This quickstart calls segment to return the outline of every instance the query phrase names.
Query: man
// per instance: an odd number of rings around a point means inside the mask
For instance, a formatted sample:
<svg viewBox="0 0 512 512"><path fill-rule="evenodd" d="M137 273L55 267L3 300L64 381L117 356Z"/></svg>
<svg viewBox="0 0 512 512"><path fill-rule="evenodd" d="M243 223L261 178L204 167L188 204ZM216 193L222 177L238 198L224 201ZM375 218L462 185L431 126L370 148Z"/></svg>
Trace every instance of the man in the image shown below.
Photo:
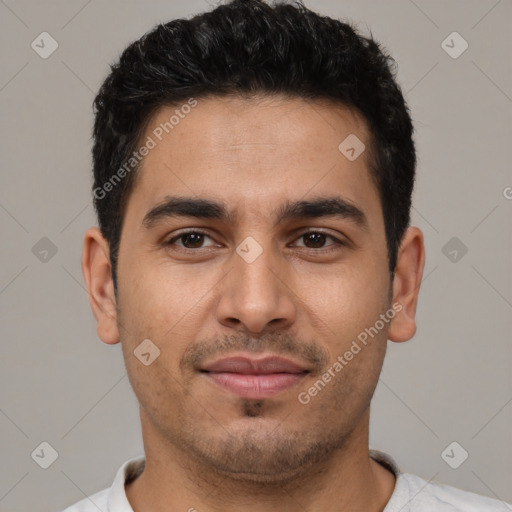
<svg viewBox="0 0 512 512"><path fill-rule="evenodd" d="M503 510L504 503L402 473L391 456L368 447L370 404L382 366L388 341L407 342L416 332L415 316L425 257L422 231L408 225L416 162L412 121L392 71L392 61L373 40L358 35L350 25L318 15L299 5L270 6L259 0L235 0L208 13L160 25L127 48L104 83L95 101L94 149L94 201L100 225L85 234L82 268L101 340L110 344L121 342L128 376L139 401L145 456L122 464L112 487L79 502L65 512L249 511L343 511L358 512Z"/></svg>

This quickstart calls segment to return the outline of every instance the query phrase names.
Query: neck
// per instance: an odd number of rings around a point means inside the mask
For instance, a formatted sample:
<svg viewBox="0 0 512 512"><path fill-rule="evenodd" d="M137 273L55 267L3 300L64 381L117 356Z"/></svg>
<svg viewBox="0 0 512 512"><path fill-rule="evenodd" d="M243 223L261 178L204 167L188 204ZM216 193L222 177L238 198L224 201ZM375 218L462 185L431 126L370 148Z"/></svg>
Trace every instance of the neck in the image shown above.
<svg viewBox="0 0 512 512"><path fill-rule="evenodd" d="M337 512L347 510L354 512L382 512L393 493L395 478L391 472L369 457L368 441L369 421L369 407L358 424L341 448L331 453L321 463L302 468L297 473L269 477L234 474L220 471L193 456L177 443L171 443L158 432L141 411L141 417L146 457L145 469L139 477L125 486L127 497L135 512L161 512L173 510L208 512L232 512L242 510L249 512L283 512L301 510L321 510L325 512Z"/></svg>

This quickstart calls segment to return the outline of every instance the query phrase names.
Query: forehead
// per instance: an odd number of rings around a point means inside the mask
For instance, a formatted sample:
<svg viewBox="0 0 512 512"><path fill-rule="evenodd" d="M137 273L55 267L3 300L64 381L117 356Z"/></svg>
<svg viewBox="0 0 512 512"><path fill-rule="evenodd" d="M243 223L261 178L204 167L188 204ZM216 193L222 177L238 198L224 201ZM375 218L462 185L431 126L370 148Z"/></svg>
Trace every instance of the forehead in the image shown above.
<svg viewBox="0 0 512 512"><path fill-rule="evenodd" d="M261 217L276 211L280 205L290 201L306 200L310 197L340 195L363 210L369 218L380 213L378 194L368 171L370 137L366 122L357 112L345 106L326 101L264 96L250 99L230 97L211 97L185 102L181 105L163 107L155 113L148 123L141 143L151 147L141 162L138 179L128 202L127 217L132 213L140 218L152 207L164 201L166 196L180 196L214 199L237 206L236 217L239 221L252 212ZM356 150L366 147L356 159L347 159L347 139Z"/></svg>

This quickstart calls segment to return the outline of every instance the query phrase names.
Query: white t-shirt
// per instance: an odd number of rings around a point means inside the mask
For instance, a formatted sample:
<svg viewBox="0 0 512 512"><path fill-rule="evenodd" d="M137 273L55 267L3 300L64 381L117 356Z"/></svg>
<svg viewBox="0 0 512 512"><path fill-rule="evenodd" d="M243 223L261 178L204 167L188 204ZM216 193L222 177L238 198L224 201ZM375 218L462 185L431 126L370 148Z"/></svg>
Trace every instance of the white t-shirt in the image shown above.
<svg viewBox="0 0 512 512"><path fill-rule="evenodd" d="M485 497L449 486L427 481L420 477L409 473L402 473L394 459L389 455L380 451L370 449L370 456L389 469L395 474L396 480L394 491L383 512L503 512L512 511L512 504L508 504L499 500ZM116 475L112 486L94 494L65 509L63 512L133 512L125 493L125 482L133 480L143 471L145 458L140 457L127 461L121 466Z"/></svg>

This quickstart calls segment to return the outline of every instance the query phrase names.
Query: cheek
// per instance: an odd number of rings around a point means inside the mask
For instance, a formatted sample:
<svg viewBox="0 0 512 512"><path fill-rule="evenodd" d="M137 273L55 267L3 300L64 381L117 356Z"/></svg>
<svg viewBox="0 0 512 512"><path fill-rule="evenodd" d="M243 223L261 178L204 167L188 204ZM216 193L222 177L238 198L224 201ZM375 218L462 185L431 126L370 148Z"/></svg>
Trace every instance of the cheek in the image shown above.
<svg viewBox="0 0 512 512"><path fill-rule="evenodd" d="M140 383L140 389L155 386L170 389L165 379L167 371L171 377L171 383L180 379L179 361L188 345L197 340L197 333L203 324L207 308L207 296L205 297L205 285L201 278L187 275L183 270L178 271L174 269L165 271L162 265L155 265L146 271L139 267L136 275L128 281L128 285L123 291L119 318L124 327L121 339L127 367L134 375L135 384ZM159 349L159 354L154 363L146 367L135 357L134 351L147 338ZM161 368L162 375L151 371L152 367ZM151 381L151 375L155 375L155 382Z"/></svg>
<svg viewBox="0 0 512 512"><path fill-rule="evenodd" d="M346 407L357 409L359 413L363 412L370 404L372 396L378 383L379 378L385 353L385 341L374 339L371 346L363 347L360 343L361 351L353 356L340 373L343 377L336 381L332 389L332 407L339 412L343 412Z"/></svg>
<svg viewBox="0 0 512 512"><path fill-rule="evenodd" d="M167 362L160 356L150 366L145 366L128 353L128 362L125 358L130 383L140 405L148 416L152 418L152 423L159 426L165 432L173 422L181 422L181 414L185 407L186 394L183 390L183 386L178 382L174 371L166 366Z"/></svg>
<svg viewBox="0 0 512 512"><path fill-rule="evenodd" d="M127 284L121 304L121 311L127 322L131 324L133 328L143 333L147 337L160 334L171 328L190 308L189 302L193 300L193 294L188 293L184 281L183 272L165 270L163 265L154 265L141 266L137 267Z"/></svg>
<svg viewBox="0 0 512 512"><path fill-rule="evenodd" d="M223 269L218 266L207 262L201 263L181 263L172 262L165 252L161 251L157 254L148 256L135 270L138 275L134 277L131 287L140 298L140 302L144 301L144 307L150 307L155 309L170 308L174 310L181 310L185 312L201 302L202 297L207 297L209 292L213 291L223 275Z"/></svg>
<svg viewBox="0 0 512 512"><path fill-rule="evenodd" d="M171 284L173 277L169 275L165 281L154 269L148 272L139 266L135 274L127 281L127 285L120 294L120 320L125 328L121 338L123 354L130 382L140 404L157 423L165 422L169 414L176 415L182 406L180 401L183 391L178 370L179 357L189 339L182 330L186 323L186 313L189 308L181 296L174 293ZM143 352L139 348L145 339L151 340L149 347L149 364L144 364ZM134 352L138 353L140 360Z"/></svg>
<svg viewBox="0 0 512 512"><path fill-rule="evenodd" d="M306 301L315 313L324 323L323 331L331 338L335 337L334 344L339 350L343 349L345 343L358 335L361 331L375 323L381 313L385 311L387 300L387 283L380 273L372 271L372 266L362 264L360 268L345 268L318 282L317 286L308 286L304 290L315 290L303 292L308 293Z"/></svg>

